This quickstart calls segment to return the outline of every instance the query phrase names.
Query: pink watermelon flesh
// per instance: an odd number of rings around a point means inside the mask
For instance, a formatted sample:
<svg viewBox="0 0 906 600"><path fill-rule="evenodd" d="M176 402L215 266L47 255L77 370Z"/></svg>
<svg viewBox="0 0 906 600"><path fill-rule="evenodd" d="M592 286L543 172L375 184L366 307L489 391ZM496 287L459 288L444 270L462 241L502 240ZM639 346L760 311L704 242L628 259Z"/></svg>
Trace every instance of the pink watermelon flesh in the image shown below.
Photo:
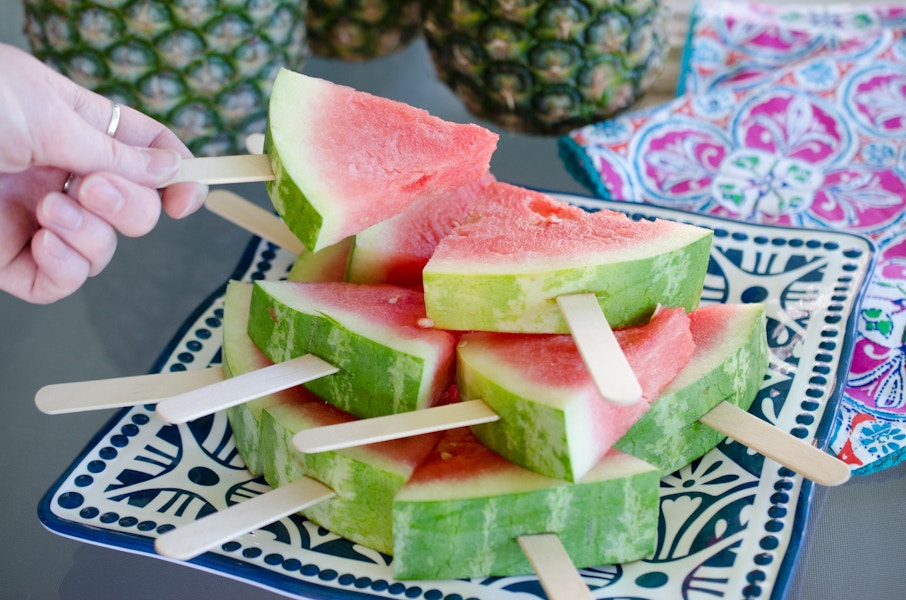
<svg viewBox="0 0 906 600"><path fill-rule="evenodd" d="M486 170L491 154L496 147L497 135L476 125L445 122L411 106L337 86L332 86L320 99L317 114L310 117L311 122L317 119L319 125L311 133L313 145L318 148L320 160L316 167L324 170L325 176L333 181L338 198L359 221L373 221L368 214L383 215L398 196L400 206L418 197L451 191L475 179Z"/></svg>
<svg viewBox="0 0 906 600"><path fill-rule="evenodd" d="M547 268L557 262L571 264L604 254L649 255L659 246L659 240L670 237L677 224L667 220L635 221L620 213L607 210L588 212L577 206L556 199L544 193L497 181L487 186L484 193L486 198L468 220L441 241L434 256L437 262L462 261L479 264L489 261L493 263L508 263L515 259L522 263L535 261Z"/></svg>
<svg viewBox="0 0 906 600"><path fill-rule="evenodd" d="M495 179L492 174L487 173L482 177L451 192L437 196L425 196L415 201L401 213L390 219L380 222L357 235L349 263L347 280L356 283L389 283L402 286L420 286L422 282L422 271L439 241L465 220L475 205L483 196L481 192Z"/></svg>
<svg viewBox="0 0 906 600"><path fill-rule="evenodd" d="M688 316L682 308L661 309L648 324L614 331L617 339L643 389L643 401L623 406L607 403L601 399L571 336L563 335L475 332L464 334L459 345L458 383L464 398L483 400L501 417L499 421L474 427L476 434L489 447L515 463L548 476L573 481L583 476L643 414L689 360L694 348Z"/></svg>
<svg viewBox="0 0 906 600"><path fill-rule="evenodd" d="M304 292L305 297L322 311L355 314L370 321L393 329L396 335L417 339L428 337L445 338L449 335L445 333L434 333L418 323L425 316L422 296L418 292L402 289L389 285L364 286L339 282L318 282L298 285L297 289Z"/></svg>
<svg viewBox="0 0 906 600"><path fill-rule="evenodd" d="M650 402L654 400L691 357L694 347L689 317L682 308L661 309L648 324L639 326L614 330L614 334L642 388L643 398ZM572 337L568 335L536 335L476 333L472 335L493 337L498 357L523 374L529 383L548 386L589 388L593 383ZM664 361L668 355L672 360Z"/></svg>
<svg viewBox="0 0 906 600"><path fill-rule="evenodd" d="M471 479L494 478L502 476L509 472L518 472L523 469L482 445L468 428L458 428L444 431L439 441L433 450L409 479L412 486L427 485L438 482L463 481Z"/></svg>

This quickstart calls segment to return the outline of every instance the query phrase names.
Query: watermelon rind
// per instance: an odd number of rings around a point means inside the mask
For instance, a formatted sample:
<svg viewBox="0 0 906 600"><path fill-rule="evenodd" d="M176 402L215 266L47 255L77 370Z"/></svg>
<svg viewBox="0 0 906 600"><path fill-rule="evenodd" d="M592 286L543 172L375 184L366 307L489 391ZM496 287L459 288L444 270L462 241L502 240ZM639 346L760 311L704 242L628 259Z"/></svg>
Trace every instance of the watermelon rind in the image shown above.
<svg viewBox="0 0 906 600"><path fill-rule="evenodd" d="M307 250L316 252L339 241L331 239L325 241L322 232L325 216L309 199L308 195L302 192L295 180L287 174L278 148L275 147L269 125L266 131L264 150L269 157L274 175L274 179L265 183L265 188L274 207L292 233L299 239Z"/></svg>
<svg viewBox="0 0 906 600"><path fill-rule="evenodd" d="M248 337L247 328L252 287L251 283L232 280L227 283L224 300L222 366L226 377L232 377L260 369L272 363ZM261 414L265 408L293 401L297 392L293 390L285 390L277 393L267 395L227 409L226 413L232 430L234 442L250 473L256 476L263 474L263 465L259 445L259 429Z"/></svg>
<svg viewBox="0 0 906 600"><path fill-rule="evenodd" d="M307 476L322 482L336 492L335 496L302 511L303 515L319 525L346 539L388 554L393 550L391 519L393 499L420 461L429 453L438 439L435 433L405 439L313 454L304 454L293 449L292 440L295 434L306 429L332 424L346 419L332 415L325 419L325 410L333 407L311 403L297 403L273 406L263 411L261 422L261 443L265 479L272 487L279 487Z"/></svg>
<svg viewBox="0 0 906 600"><path fill-rule="evenodd" d="M659 500L659 470L641 460L613 450L578 483L570 483L546 477L514 465L502 471L495 469L483 474L481 461L476 461L475 472L423 484L415 482L415 476L397 495L393 503L394 575L399 579L441 579L486 576L530 575L533 570L517 541L517 536L555 533L577 568L623 563L651 556L655 549Z"/></svg>
<svg viewBox="0 0 906 600"><path fill-rule="evenodd" d="M479 273L445 273L427 268L423 273L425 297L429 315L437 327L452 330L471 330L534 333L569 333L568 326L556 301L558 296L589 292L594 293L609 324L615 328L637 325L648 320L659 305L693 310L698 306L711 245L711 236L703 236L679 249L647 259L628 260L609 264L518 273L483 274Z"/></svg>
<svg viewBox="0 0 906 600"><path fill-rule="evenodd" d="M524 333L568 333L568 325L556 301L559 296L593 292L611 327L616 328L646 323L659 305L693 310L699 305L714 231L665 219L633 222L622 214L609 211L590 213L536 191L498 182L489 185L484 194L495 198L496 203L482 202L491 208L475 214L440 243L422 272L427 313L437 327L450 330L473 330Z"/></svg>
<svg viewBox="0 0 906 600"><path fill-rule="evenodd" d="M255 282L251 300L248 333L257 346L274 362L281 362L310 353L336 366L340 372L305 383L305 387L334 406L361 418L375 417L426 408L436 402L452 380L455 339L451 333L418 327L415 316L406 331L383 324L368 310L394 311L407 305L404 299L416 294L421 308L420 293L395 286L356 286L372 299L377 294L382 300L381 306L341 307L311 298L307 286L332 284L277 281ZM357 284L335 283L337 287Z"/></svg>
<svg viewBox="0 0 906 600"><path fill-rule="evenodd" d="M765 306L759 303L744 304L719 304L703 306L690 315L696 351L687 365L652 405L648 411L614 446L621 450L657 466L665 476L690 463L718 445L727 436L699 422L701 417L724 400L747 411L753 402L764 380L769 359L767 344ZM708 326L716 321L722 325Z"/></svg>
<svg viewBox="0 0 906 600"><path fill-rule="evenodd" d="M286 277L289 281L314 282L341 282L345 280L354 238L350 237L313 253L304 248L293 263Z"/></svg>

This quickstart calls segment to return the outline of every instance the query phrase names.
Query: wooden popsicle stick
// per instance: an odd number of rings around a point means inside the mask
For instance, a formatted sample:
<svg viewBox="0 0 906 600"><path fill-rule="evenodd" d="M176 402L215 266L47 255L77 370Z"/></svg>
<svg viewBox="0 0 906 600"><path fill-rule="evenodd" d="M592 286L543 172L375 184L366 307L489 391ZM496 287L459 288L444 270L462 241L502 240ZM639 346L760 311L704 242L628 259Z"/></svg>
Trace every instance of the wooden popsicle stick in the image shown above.
<svg viewBox="0 0 906 600"><path fill-rule="evenodd" d="M76 412L138 405L153 402L162 395L178 394L224 380L224 375L220 366L203 369L169 372L135 376L47 385L38 390L35 397L35 403L38 409L47 414L62 414Z"/></svg>
<svg viewBox="0 0 906 600"><path fill-rule="evenodd" d="M187 422L245 402L257 398L338 372L336 367L311 354L301 356L202 387L164 398L160 398L156 407L156 414L165 422L177 424Z"/></svg>
<svg viewBox="0 0 906 600"><path fill-rule="evenodd" d="M263 154L249 154L242 155L215 157L184 158L176 174L166 185L170 185L182 182L197 182L211 185L269 181L275 178L268 156Z"/></svg>
<svg viewBox="0 0 906 600"><path fill-rule="evenodd" d="M535 571L544 590L550 600L592 600L591 591L581 577L558 537L554 533L518 536L517 541Z"/></svg>
<svg viewBox="0 0 906 600"><path fill-rule="evenodd" d="M313 428L298 432L292 439L295 450L305 453L314 453L379 442L465 426L491 422L499 420L499 416L480 399L413 411Z"/></svg>
<svg viewBox="0 0 906 600"><path fill-rule="evenodd" d="M301 254L304 249L304 245L279 217L236 194L226 190L215 190L210 192L205 202L205 207L212 212L250 232L295 254Z"/></svg>
<svg viewBox="0 0 906 600"><path fill-rule="evenodd" d="M557 301L579 351L600 394L604 400L619 405L627 405L640 401L642 393L641 387L622 350L593 293L577 293L558 297Z"/></svg>
<svg viewBox="0 0 906 600"><path fill-rule="evenodd" d="M162 534L155 542L155 550L160 555L179 560L189 560L219 545L324 501L335 495L333 490L312 478L304 477L294 482L244 501Z"/></svg>
<svg viewBox="0 0 906 600"><path fill-rule="evenodd" d="M722 402L713 409L700 418L700 422L714 429L811 480L822 485L831 486L843 484L850 478L851 472L849 465L829 454L784 431L740 408L728 402Z"/></svg>

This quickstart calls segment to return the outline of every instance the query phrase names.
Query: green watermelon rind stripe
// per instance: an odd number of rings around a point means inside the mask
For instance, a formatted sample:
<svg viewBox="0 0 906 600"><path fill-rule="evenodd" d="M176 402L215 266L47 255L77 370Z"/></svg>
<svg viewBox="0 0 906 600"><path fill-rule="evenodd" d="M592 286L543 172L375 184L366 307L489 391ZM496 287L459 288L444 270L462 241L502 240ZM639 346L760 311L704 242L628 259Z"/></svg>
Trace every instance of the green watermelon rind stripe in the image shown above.
<svg viewBox="0 0 906 600"><path fill-rule="evenodd" d="M269 292L270 284L256 283L252 295L248 334L257 345L273 362L281 362L310 352L339 368L340 372L304 384L308 389L333 405L360 418L369 418L424 408L431 400L431 373L437 366L433 358L407 353L396 347L390 347L354 331L324 314L310 314L288 305ZM423 344L413 343L413 352L424 348Z"/></svg>
<svg viewBox="0 0 906 600"><path fill-rule="evenodd" d="M299 239L308 251L313 252L320 250L323 246L320 240L324 217L306 196L285 169L279 152L273 143L270 131L270 120L268 120L265 137L265 152L268 156L275 176L274 180L265 182L266 190L275 209L291 232Z"/></svg>
<svg viewBox="0 0 906 600"><path fill-rule="evenodd" d="M327 452L308 454L297 452L292 445L292 439L299 431L319 425L306 420L298 408L288 404L265 409L262 414L260 431L265 480L273 487L279 487L307 476L322 482L336 492L336 496L302 511L303 515L319 525L346 539L388 554L393 551L393 539L390 516L394 497L411 475L411 468L398 465L364 449L354 452Z"/></svg>
<svg viewBox="0 0 906 600"><path fill-rule="evenodd" d="M657 466L665 475L676 471L717 446L726 436L700 423L698 419L724 400L747 411L754 401L762 384L769 359L766 334L766 319L763 305L751 305L746 334L727 355L706 357L706 361L717 362L708 372L699 372L694 364L689 364L691 374L681 373L650 408L613 447ZM733 321L735 326L745 322L740 318Z"/></svg>
<svg viewBox="0 0 906 600"><path fill-rule="evenodd" d="M499 420L492 423L472 426L472 430L483 444L513 462L545 476L572 481L577 473L581 476L592 465L581 465L582 459L590 453L577 453L578 440L572 438L568 421L569 417L565 411L557 407L527 399L498 383L482 372L482 366L489 366L478 356L474 358L475 364L470 361L468 352L460 352L457 360L458 380L462 397L466 399L481 399L498 415Z"/></svg>
<svg viewBox="0 0 906 600"><path fill-rule="evenodd" d="M238 452L243 459L247 469L253 476L259 476L263 473L264 465L261 455L259 430L260 418L255 415L247 404L230 407L226 412L232 432L234 443Z"/></svg>
<svg viewBox="0 0 906 600"><path fill-rule="evenodd" d="M226 410L227 417L231 427L234 443L238 452L242 456L248 470L253 476L260 476L263 472L263 463L260 455L259 438L259 422L248 405L250 403L244 403L239 405L231 407ZM230 368L228 358L228 348L229 344L225 341L223 345L222 362L222 369L226 378L233 377L242 373ZM227 337L225 322L224 327L224 337ZM258 403L258 399L254 399L251 403ZM226 301L225 302L225 315L227 314ZM229 290L226 296L229 297Z"/></svg>
<svg viewBox="0 0 906 600"><path fill-rule="evenodd" d="M659 503L659 471L653 467L626 455L616 460L628 459L638 464L633 470L604 468L591 471L601 479L587 477L579 483L570 484L547 479L549 487L479 497L451 499L450 487L472 486L469 479L434 487L436 500L418 499L408 501L405 487L393 504L394 556L394 575L399 579L443 579L477 576L503 576L533 572L516 539L520 535L556 533L577 568L619 563L650 557L655 549ZM505 518L506 514L519 515L519 519ZM600 463L605 466L611 456Z"/></svg>
<svg viewBox="0 0 906 600"><path fill-rule="evenodd" d="M568 333L567 325L556 302L558 296L593 291L612 328L626 327L646 323L657 306L682 307L691 312L698 306L709 259L713 233L709 231L699 238L683 246L649 258L531 273L474 274L431 270L430 263L423 273L426 310L429 316L440 329L503 331L534 333Z"/></svg>
<svg viewBox="0 0 906 600"><path fill-rule="evenodd" d="M246 332L249 301L252 287L250 283L235 281L230 281L227 285L224 301L222 367L225 377L232 377L256 370L260 366L245 360L244 347L253 345ZM261 413L265 408L283 402L277 395L267 395L227 409L226 413L232 430L235 446L245 462L248 471L255 476L261 475L263 471L263 462L260 454L259 437L259 425Z"/></svg>

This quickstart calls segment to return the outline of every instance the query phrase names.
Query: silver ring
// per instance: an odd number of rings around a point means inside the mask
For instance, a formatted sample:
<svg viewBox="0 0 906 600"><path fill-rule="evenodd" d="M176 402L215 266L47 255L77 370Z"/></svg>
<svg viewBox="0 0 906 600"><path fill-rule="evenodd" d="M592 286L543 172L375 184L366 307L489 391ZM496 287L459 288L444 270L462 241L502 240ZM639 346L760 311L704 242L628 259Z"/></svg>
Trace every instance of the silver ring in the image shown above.
<svg viewBox="0 0 906 600"><path fill-rule="evenodd" d="M120 118L120 106L115 101L111 101L112 107L112 112L111 117L106 130L106 134L110 137L114 137L118 127Z"/></svg>
<svg viewBox="0 0 906 600"><path fill-rule="evenodd" d="M75 174L70 172L62 188L62 193L66 194L69 190L75 178Z"/></svg>
<svg viewBox="0 0 906 600"><path fill-rule="evenodd" d="M112 108L112 112L106 131L106 135L110 137L114 137L119 125L121 111L119 104L114 101L111 101ZM62 190L63 193L67 193L71 186L75 178L75 173L70 173L63 185Z"/></svg>

